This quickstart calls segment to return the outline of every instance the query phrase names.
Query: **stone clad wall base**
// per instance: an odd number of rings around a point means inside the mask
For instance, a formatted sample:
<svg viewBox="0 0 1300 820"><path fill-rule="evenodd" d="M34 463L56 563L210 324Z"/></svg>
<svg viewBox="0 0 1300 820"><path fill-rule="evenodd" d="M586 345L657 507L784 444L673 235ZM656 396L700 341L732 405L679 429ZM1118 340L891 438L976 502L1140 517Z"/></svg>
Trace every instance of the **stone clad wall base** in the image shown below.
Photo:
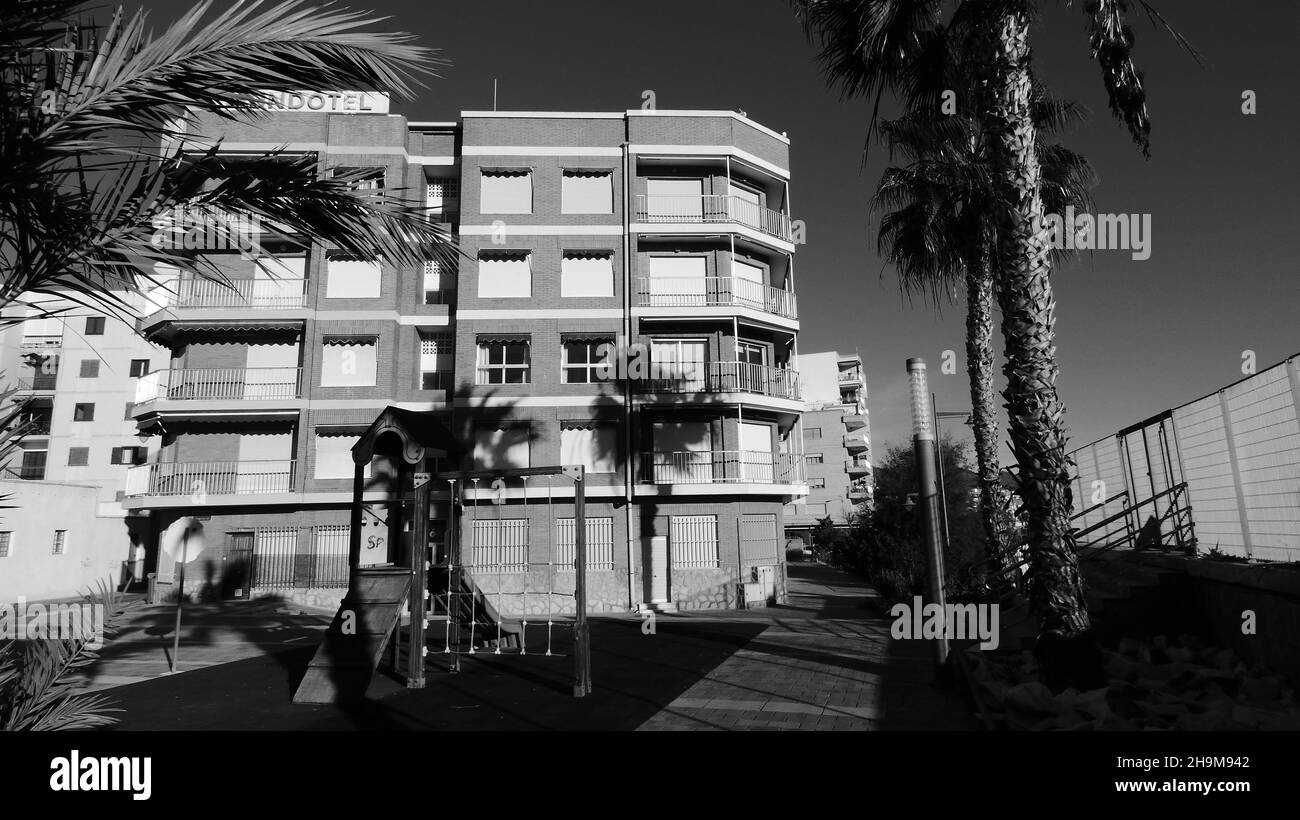
<svg viewBox="0 0 1300 820"><path fill-rule="evenodd" d="M739 576L736 568L712 568L708 569L675 569L671 571L670 589L673 602L679 610L737 609L739 596L738 592Z"/></svg>

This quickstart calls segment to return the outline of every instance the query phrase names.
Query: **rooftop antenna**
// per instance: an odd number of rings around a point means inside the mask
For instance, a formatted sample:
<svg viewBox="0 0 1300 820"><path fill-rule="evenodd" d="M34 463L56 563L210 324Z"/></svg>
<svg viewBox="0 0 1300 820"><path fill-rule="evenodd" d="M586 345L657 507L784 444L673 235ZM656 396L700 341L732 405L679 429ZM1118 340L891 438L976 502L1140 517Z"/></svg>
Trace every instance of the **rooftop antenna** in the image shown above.
<svg viewBox="0 0 1300 820"><path fill-rule="evenodd" d="M493 112L497 111L497 80L498 79L494 78L493 83Z"/></svg>

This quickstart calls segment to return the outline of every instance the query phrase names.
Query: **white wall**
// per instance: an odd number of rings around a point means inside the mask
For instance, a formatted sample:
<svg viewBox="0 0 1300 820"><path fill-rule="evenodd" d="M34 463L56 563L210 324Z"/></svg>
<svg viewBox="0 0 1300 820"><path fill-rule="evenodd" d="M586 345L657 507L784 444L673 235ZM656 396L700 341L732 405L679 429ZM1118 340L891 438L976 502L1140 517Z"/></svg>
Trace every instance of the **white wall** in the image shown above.
<svg viewBox="0 0 1300 820"><path fill-rule="evenodd" d="M0 531L12 532L9 556L0 559L0 602L15 603L20 595L31 601L79 596L100 579L110 579L114 587L121 581L122 563L130 558L130 542L123 518L99 517L95 515L99 487L43 481L0 480L0 493L8 497L2 503L12 508L0 510ZM52 555L55 529L67 530L65 554Z"/></svg>

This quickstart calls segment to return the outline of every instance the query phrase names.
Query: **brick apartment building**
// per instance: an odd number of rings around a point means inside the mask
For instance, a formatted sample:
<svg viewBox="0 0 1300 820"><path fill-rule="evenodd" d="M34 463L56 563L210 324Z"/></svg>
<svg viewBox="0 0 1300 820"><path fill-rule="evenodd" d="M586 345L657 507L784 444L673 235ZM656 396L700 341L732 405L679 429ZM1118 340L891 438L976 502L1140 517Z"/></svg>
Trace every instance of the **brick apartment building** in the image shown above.
<svg viewBox="0 0 1300 820"><path fill-rule="evenodd" d="M188 586L213 583L229 594L317 595L345 586L353 442L386 405L433 413L472 453L458 468L490 469L575 463L586 465L589 596L594 610L736 606L740 580L763 580L769 595L781 596L784 504L806 492L799 421L803 407L795 364L797 331L788 182L788 139L732 112L515 113L466 111L456 122L420 123L387 113L386 99L368 95L332 114L307 104L251 124L204 123L232 156L283 147L288 155L314 154L323 170L370 169L369 181L396 196L419 197L458 236L464 254L458 270L397 268L387 262L348 258L309 240L263 235L278 258L210 254L234 284L233 288L154 271L168 285L152 294L139 330L168 353L157 369L140 380L132 412L140 433L156 443L149 463L130 468L122 504L135 515L148 515L153 544L185 543L201 569L187 571ZM560 579L573 550L572 483L514 480L465 492L460 534L476 576L527 576L541 566ZM610 374L596 365L612 348L625 363L648 359L653 368ZM446 526L448 492L435 493L434 542ZM172 572L165 549L155 566L163 579Z"/></svg>
<svg viewBox="0 0 1300 820"><path fill-rule="evenodd" d="M808 542L812 528L828 516L836 526L846 526L853 509L862 504L871 504L873 497L872 462L866 381L860 356L832 352L800 354L798 361L806 405L802 426L809 493L787 508L786 535Z"/></svg>

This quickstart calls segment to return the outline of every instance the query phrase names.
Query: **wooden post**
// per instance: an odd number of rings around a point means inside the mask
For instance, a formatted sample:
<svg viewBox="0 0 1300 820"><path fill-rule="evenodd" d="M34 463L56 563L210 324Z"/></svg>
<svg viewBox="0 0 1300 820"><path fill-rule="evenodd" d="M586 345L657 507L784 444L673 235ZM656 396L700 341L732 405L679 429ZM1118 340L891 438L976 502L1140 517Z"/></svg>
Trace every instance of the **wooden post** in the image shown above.
<svg viewBox="0 0 1300 820"><path fill-rule="evenodd" d="M430 493L432 485L432 474L428 472L429 460L427 456L421 459L413 476L413 518L411 530L410 563L412 575L412 585L410 595L410 616L407 688L425 688L424 662L426 623L426 597L428 593L428 554L430 503Z"/></svg>
<svg viewBox="0 0 1300 820"><path fill-rule="evenodd" d="M575 658L575 672L574 697L581 697L591 693L589 628L586 613L587 604L586 583L587 550L585 526L585 469L579 465L575 472L575 588L576 608L574 632Z"/></svg>
<svg viewBox="0 0 1300 820"><path fill-rule="evenodd" d="M364 487L364 480L363 465L354 463L354 476L353 501L350 518L349 549L348 558L349 584L351 588L352 575L359 569L362 522L362 511Z"/></svg>

